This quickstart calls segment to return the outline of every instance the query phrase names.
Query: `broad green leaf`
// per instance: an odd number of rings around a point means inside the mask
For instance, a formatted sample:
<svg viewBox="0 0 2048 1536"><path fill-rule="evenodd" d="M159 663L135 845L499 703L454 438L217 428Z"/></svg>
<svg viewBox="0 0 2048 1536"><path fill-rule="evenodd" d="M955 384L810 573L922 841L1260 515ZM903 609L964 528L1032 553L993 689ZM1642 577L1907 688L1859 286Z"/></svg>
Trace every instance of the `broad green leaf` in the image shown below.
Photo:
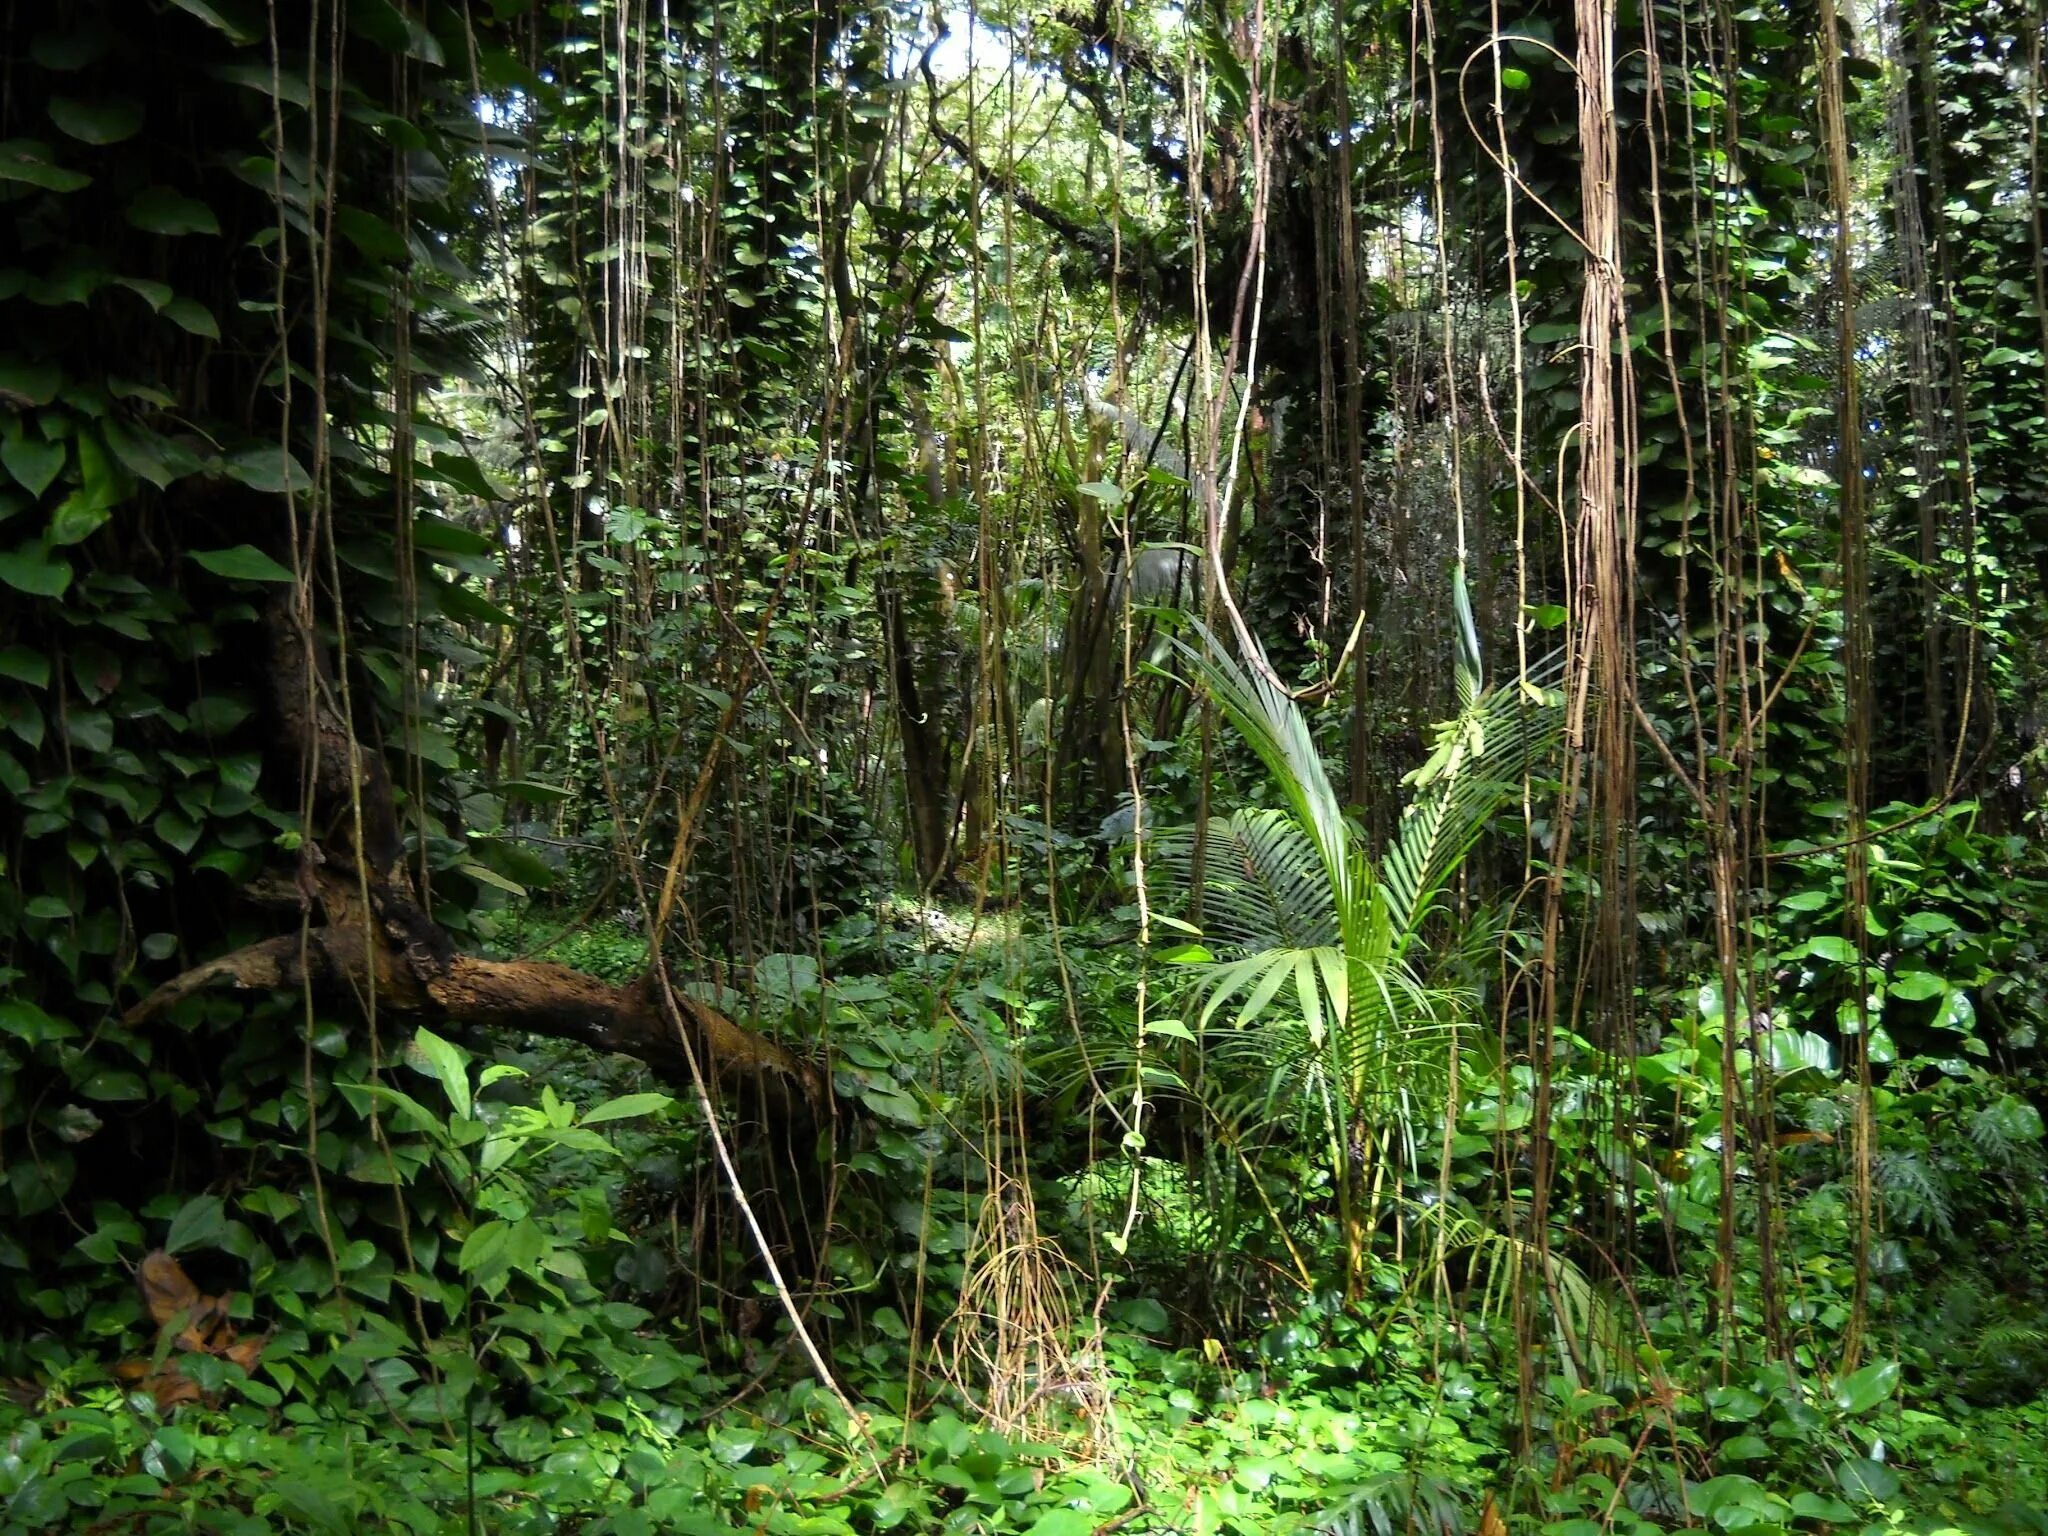
<svg viewBox="0 0 2048 1536"><path fill-rule="evenodd" d="M51 119L60 129L73 138L94 146L112 145L132 137L141 130L145 118L140 104L125 98L94 102L87 102L64 96L55 96L49 100L47 109Z"/></svg>
<svg viewBox="0 0 2048 1536"><path fill-rule="evenodd" d="M1906 917L1900 925L1901 935L1921 938L1957 932L1959 925L1955 920L1945 914L1936 912L1918 912Z"/></svg>
<svg viewBox="0 0 2048 1536"><path fill-rule="evenodd" d="M467 1072L467 1054L424 1026L417 1030L407 1050L407 1061L416 1069L435 1077L442 1085L457 1116L463 1119L471 1118L472 1098Z"/></svg>
<svg viewBox="0 0 2048 1536"><path fill-rule="evenodd" d="M45 655L21 645L11 645L0 649L0 675L37 688L47 687L51 675L49 661Z"/></svg>
<svg viewBox="0 0 2048 1536"><path fill-rule="evenodd" d="M36 1005L24 999L0 997L0 1031L12 1035L33 1045L45 1039L61 1038L75 1032L70 1025L60 1022Z"/></svg>
<svg viewBox="0 0 2048 1536"><path fill-rule="evenodd" d="M1855 1515L1851 1508L1831 1496L1803 1490L1794 1494L1791 1499L1792 1510L1796 1517L1838 1524L1854 1521Z"/></svg>
<svg viewBox="0 0 2048 1536"><path fill-rule="evenodd" d="M15 181L59 193L76 191L90 184L92 177L58 164L49 146L37 140L17 139L0 142L0 181Z"/></svg>
<svg viewBox="0 0 2048 1536"><path fill-rule="evenodd" d="M190 558L203 568L217 575L234 580L286 583L296 580L291 571L260 550L246 544L220 550L191 552Z"/></svg>
<svg viewBox="0 0 2048 1536"><path fill-rule="evenodd" d="M1735 1385L1711 1385L1706 1388L1704 1395L1713 1420L1725 1423L1750 1423L1761 1415L1768 1405L1766 1399L1747 1388Z"/></svg>
<svg viewBox="0 0 2048 1536"><path fill-rule="evenodd" d="M465 861L458 866L459 871L480 884L504 891L516 898L525 899L528 893L523 886L483 864L472 861ZM433 760L428 754L422 752L421 756Z"/></svg>
<svg viewBox="0 0 2048 1536"><path fill-rule="evenodd" d="M465 1275L482 1276L505 1265L505 1251L512 1232L511 1223L496 1219L486 1221L475 1228L464 1241L458 1256L458 1267Z"/></svg>
<svg viewBox="0 0 2048 1536"><path fill-rule="evenodd" d="M1857 1414L1867 1411L1892 1395L1899 1382L1900 1370L1897 1362L1887 1360L1867 1366L1852 1373L1834 1384L1833 1399L1837 1407L1846 1413Z"/></svg>
<svg viewBox="0 0 2048 1536"><path fill-rule="evenodd" d="M1830 1075L1834 1070L1833 1048L1824 1038L1810 1031L1795 1031L1781 1028L1768 1031L1768 1060L1773 1073L1782 1077L1801 1070L1808 1070Z"/></svg>
<svg viewBox="0 0 2048 1536"><path fill-rule="evenodd" d="M71 567L65 561L51 559L48 549L39 542L0 554L0 583L34 596L58 597L67 589L72 576Z"/></svg>
<svg viewBox="0 0 2048 1536"><path fill-rule="evenodd" d="M147 1098L147 1089L142 1077L137 1073L115 1070L102 1070L92 1074L77 1085L80 1095L98 1102L138 1102Z"/></svg>
<svg viewBox="0 0 2048 1536"><path fill-rule="evenodd" d="M867 1087L859 1095L869 1109L887 1119L905 1127L919 1128L925 1124L925 1113L917 1100L900 1089L892 1087Z"/></svg>
<svg viewBox="0 0 2048 1536"><path fill-rule="evenodd" d="M1908 1001L1925 1001L1941 996L1948 988L1944 978L1931 971L1916 968L1901 971L1893 977L1887 989L1891 996Z"/></svg>
<svg viewBox="0 0 2048 1536"><path fill-rule="evenodd" d="M1836 1470L1837 1483L1849 1498L1874 1503L1880 1503L1896 1496L1901 1486L1897 1475L1887 1464L1865 1457L1846 1457Z"/></svg>
<svg viewBox="0 0 2048 1536"><path fill-rule="evenodd" d="M1834 964L1847 965L1854 964L1857 959L1857 949L1849 940L1838 935L1821 935L1810 939L1804 944L1786 952L1785 959L1812 957Z"/></svg>
<svg viewBox="0 0 2048 1536"><path fill-rule="evenodd" d="M110 452L128 471L162 489L176 480L198 472L203 466L197 456L177 442L139 424L125 422L111 414L99 423L100 432Z"/></svg>
<svg viewBox="0 0 2048 1536"><path fill-rule="evenodd" d="M1096 1513L1069 1507L1057 1507L1044 1512L1026 1529L1025 1536L1091 1536L1101 1522Z"/></svg>
<svg viewBox="0 0 2048 1536"><path fill-rule="evenodd" d="M62 370L54 363L29 361L18 354L0 354L0 404L22 407L38 407L47 405L55 399L64 382Z"/></svg>
<svg viewBox="0 0 2048 1536"><path fill-rule="evenodd" d="M53 511L47 531L48 542L54 546L67 546L83 542L108 521L112 514L111 504L85 490L81 490L68 497Z"/></svg>
<svg viewBox="0 0 2048 1536"><path fill-rule="evenodd" d="M370 211L343 204L334 210L334 223L340 233L364 255L378 261L401 264L407 260L409 254L403 237L386 221Z"/></svg>
<svg viewBox="0 0 2048 1536"><path fill-rule="evenodd" d="M436 451L430 457L433 477L481 500L499 502L509 499L510 492L492 481L483 468L467 455Z"/></svg>
<svg viewBox="0 0 2048 1536"><path fill-rule="evenodd" d="M137 194L129 203L126 212L127 222L139 229L165 236L182 236L194 234L219 235L220 227L214 212L203 202L167 187L152 186Z"/></svg>
<svg viewBox="0 0 2048 1536"><path fill-rule="evenodd" d="M65 442L47 442L29 434L17 425L0 444L0 466L4 466L10 476L33 497L40 498L62 470L67 458Z"/></svg>
<svg viewBox="0 0 2048 1536"><path fill-rule="evenodd" d="M1836 898L1832 892L1822 889L1808 889L1789 893L1778 899L1775 906L1781 911L1802 913L1820 910L1830 905Z"/></svg>
<svg viewBox="0 0 2048 1536"><path fill-rule="evenodd" d="M237 46L245 46L255 42L262 36L259 22L253 17L240 14L242 8L228 0L213 3L209 0L171 0L172 4L220 31Z"/></svg>
<svg viewBox="0 0 2048 1536"><path fill-rule="evenodd" d="M552 804L565 802L573 798L574 792L566 788L525 780L505 780L497 786L498 793L507 798L517 798L532 804Z"/></svg>
<svg viewBox="0 0 2048 1536"><path fill-rule="evenodd" d="M188 297L178 297L161 306L162 315L190 334L216 341L222 339L218 324L213 314L196 300Z"/></svg>
<svg viewBox="0 0 2048 1536"><path fill-rule="evenodd" d="M660 1113L672 1107L675 1102L671 1096L659 1093L636 1093L622 1096L597 1105L582 1117L582 1124L587 1126Z"/></svg>
<svg viewBox="0 0 2048 1536"><path fill-rule="evenodd" d="M89 24L75 31L39 31L29 42L28 53L43 68L59 73L75 72L96 63L105 56L111 39L106 29Z"/></svg>
<svg viewBox="0 0 2048 1536"><path fill-rule="evenodd" d="M201 1195L188 1200L173 1217L165 1244L165 1250L173 1255L195 1249L215 1246L226 1233L226 1215L222 1198L212 1195Z"/></svg>

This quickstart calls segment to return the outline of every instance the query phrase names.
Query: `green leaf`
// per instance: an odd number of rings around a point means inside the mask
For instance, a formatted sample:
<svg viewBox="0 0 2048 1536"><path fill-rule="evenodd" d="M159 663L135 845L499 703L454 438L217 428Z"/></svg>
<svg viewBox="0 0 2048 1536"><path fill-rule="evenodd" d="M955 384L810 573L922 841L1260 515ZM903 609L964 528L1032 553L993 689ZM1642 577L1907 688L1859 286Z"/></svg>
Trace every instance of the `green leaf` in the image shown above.
<svg viewBox="0 0 2048 1536"><path fill-rule="evenodd" d="M458 1268L462 1273L477 1276L487 1275L504 1264L504 1255L512 1230L510 1224L501 1220L490 1220L479 1225L465 1239L458 1256Z"/></svg>
<svg viewBox="0 0 2048 1536"><path fill-rule="evenodd" d="M1813 1032L1775 1029L1768 1032L1768 1058L1773 1073L1782 1077L1804 1069L1830 1076L1834 1070L1833 1050L1827 1040Z"/></svg>
<svg viewBox="0 0 2048 1536"><path fill-rule="evenodd" d="M226 1215L222 1198L211 1195L201 1195L188 1200L173 1217L164 1246L167 1252L174 1255L194 1249L215 1246L226 1233Z"/></svg>
<svg viewBox="0 0 2048 1536"><path fill-rule="evenodd" d="M67 33L51 31L37 33L29 44L29 55L42 67L54 72L65 73L84 69L105 56L111 36L104 28L89 25L78 31Z"/></svg>
<svg viewBox="0 0 2048 1536"><path fill-rule="evenodd" d="M82 491L66 498L53 512L47 532L48 541L55 546L67 546L83 542L108 521L112 514L111 507Z"/></svg>
<svg viewBox="0 0 2048 1536"><path fill-rule="evenodd" d="M340 233L364 255L374 260L394 264L404 264L410 255L404 239L394 227L375 214L360 208L343 205L335 208L334 221Z"/></svg>
<svg viewBox="0 0 2048 1536"><path fill-rule="evenodd" d="M144 114L140 104L126 98L90 103L63 96L50 98L47 109L51 120L70 137L91 145L102 146L118 143L132 137L142 129Z"/></svg>
<svg viewBox="0 0 2048 1536"><path fill-rule="evenodd" d="M174 5L219 30L238 46L245 46L254 42L262 35L253 19L235 15L239 7L225 3L212 3L208 0L171 0Z"/></svg>
<svg viewBox="0 0 2048 1536"><path fill-rule="evenodd" d="M1803 1490L1792 1495L1791 1506L1794 1516L1837 1524L1851 1521L1855 1518L1853 1510L1839 1500L1830 1496Z"/></svg>
<svg viewBox="0 0 2048 1536"><path fill-rule="evenodd" d="M1809 889L1789 893L1778 899L1776 906L1781 911L1799 913L1818 911L1828 906L1836 899L1831 892L1823 889Z"/></svg>
<svg viewBox="0 0 2048 1536"><path fill-rule="evenodd" d="M1513 67L1503 67L1500 72L1500 82L1504 89L1514 91L1527 90L1532 82L1528 71Z"/></svg>
<svg viewBox="0 0 2048 1536"><path fill-rule="evenodd" d="M923 1109L916 1099L897 1087L865 1087L859 1095L868 1108L884 1118L903 1126L917 1128L926 1124Z"/></svg>
<svg viewBox="0 0 2048 1536"><path fill-rule="evenodd" d="M137 1073L111 1070L102 1070L93 1074L77 1085L80 1095L98 1102L134 1102L144 1100L148 1094L142 1078Z"/></svg>
<svg viewBox="0 0 2048 1536"><path fill-rule="evenodd" d="M67 562L51 560L48 549L39 542L0 554L0 583L34 596L55 598L62 595L71 581L72 571Z"/></svg>
<svg viewBox="0 0 2048 1536"><path fill-rule="evenodd" d="M10 476L33 497L40 498L61 471L66 461L65 443L42 441L17 428L0 445L0 466L4 466Z"/></svg>
<svg viewBox="0 0 2048 1536"><path fill-rule="evenodd" d="M126 288L143 298L155 312L161 313L175 298L175 292L167 283L130 276L120 276L111 280L118 286Z"/></svg>
<svg viewBox="0 0 2048 1536"><path fill-rule="evenodd" d="M217 575L234 580L289 583L296 579L291 571L253 546L244 544L221 550L191 552L190 558L203 568Z"/></svg>
<svg viewBox="0 0 2048 1536"><path fill-rule="evenodd" d="M21 645L11 645L0 650L0 675L37 688L47 687L52 672L47 656Z"/></svg>
<svg viewBox="0 0 2048 1536"><path fill-rule="evenodd" d="M494 483L474 460L466 455L435 452L430 455L433 477L481 500L497 502L509 499L510 492Z"/></svg>
<svg viewBox="0 0 2048 1536"><path fill-rule="evenodd" d="M75 191L90 184L92 179L89 175L69 169L57 164L48 145L36 140L19 139L0 142L0 181L16 181L59 193Z"/></svg>
<svg viewBox="0 0 2048 1536"><path fill-rule="evenodd" d="M127 222L135 227L157 235L180 236L195 234L217 235L221 232L218 220L211 208L201 201L164 186L152 186L137 194L129 203L126 212Z"/></svg>
<svg viewBox="0 0 2048 1536"><path fill-rule="evenodd" d="M408 1062L416 1069L437 1078L442 1085L458 1117L468 1119L471 1115L472 1101L466 1068L467 1056L460 1049L426 1028L418 1029L407 1051Z"/></svg>
<svg viewBox="0 0 2048 1536"><path fill-rule="evenodd" d="M1941 996L1947 989L1947 981L1932 971L1917 969L1900 971L1886 987L1890 995L1908 1001L1925 1001Z"/></svg>
<svg viewBox="0 0 2048 1536"><path fill-rule="evenodd" d="M1834 1386L1833 1399L1837 1407L1847 1414L1859 1414L1876 1406L1892 1395L1899 1382L1900 1369L1896 1361L1882 1361L1863 1368L1838 1381Z"/></svg>
<svg viewBox="0 0 2048 1536"><path fill-rule="evenodd" d="M1861 1456L1845 1458L1836 1471L1837 1483L1851 1499L1880 1503L1893 1497L1900 1491L1900 1481L1891 1468L1882 1462Z"/></svg>
<svg viewBox="0 0 2048 1536"><path fill-rule="evenodd" d="M0 1030L33 1045L44 1039L60 1038L73 1032L72 1027L53 1018L38 1006L24 999L0 998Z"/></svg>
<svg viewBox="0 0 2048 1536"><path fill-rule="evenodd" d="M222 339L218 323L210 311L196 300L188 297L178 297L161 307L162 315L189 333L216 341Z"/></svg>
<svg viewBox="0 0 2048 1536"><path fill-rule="evenodd" d="M182 854L189 854L198 841L201 829L195 821L176 809L166 809L155 819L154 830L166 844Z"/></svg>
<svg viewBox="0 0 2048 1536"><path fill-rule="evenodd" d="M581 1123L586 1126L661 1113L675 1105L672 1096L658 1093L637 1093L621 1096L596 1106L583 1117Z"/></svg>
<svg viewBox="0 0 2048 1536"><path fill-rule="evenodd" d="M420 549L466 556L488 556L495 550L492 539L471 529L441 517L423 515L415 520L412 532L414 546Z"/></svg>
<svg viewBox="0 0 2048 1536"><path fill-rule="evenodd" d="M499 794L507 798L517 798L536 805L566 802L574 797L574 791L563 787L525 780L505 780L497 786Z"/></svg>
<svg viewBox="0 0 2048 1536"><path fill-rule="evenodd" d="M258 492L279 495L301 493L312 489L313 483L311 476L291 453L280 446L272 444L245 449L228 457L224 464L225 474Z"/></svg>
<svg viewBox="0 0 2048 1536"><path fill-rule="evenodd" d="M1918 912L1907 917L1900 925L1901 936L1923 939L1937 935L1958 932L1959 924L1952 918L1939 912Z"/></svg>
<svg viewBox="0 0 2048 1536"><path fill-rule="evenodd" d="M29 361L16 354L0 354L0 404L36 407L47 405L55 399L64 381L61 369L54 363Z"/></svg>
<svg viewBox="0 0 2048 1536"><path fill-rule="evenodd" d="M1026 1529L1025 1536L1091 1536L1100 1522L1095 1513L1070 1507L1057 1507L1044 1512Z"/></svg>
<svg viewBox="0 0 2048 1536"><path fill-rule="evenodd" d="M199 471L203 467L197 456L177 442L139 424L127 423L110 414L100 424L100 431L112 456L131 473L161 489L178 479Z"/></svg>
<svg viewBox="0 0 2048 1536"><path fill-rule="evenodd" d="M1838 935L1819 935L1786 952L1785 959L1813 957L1833 964L1850 965L1856 962L1858 955L1856 947L1847 939Z"/></svg>

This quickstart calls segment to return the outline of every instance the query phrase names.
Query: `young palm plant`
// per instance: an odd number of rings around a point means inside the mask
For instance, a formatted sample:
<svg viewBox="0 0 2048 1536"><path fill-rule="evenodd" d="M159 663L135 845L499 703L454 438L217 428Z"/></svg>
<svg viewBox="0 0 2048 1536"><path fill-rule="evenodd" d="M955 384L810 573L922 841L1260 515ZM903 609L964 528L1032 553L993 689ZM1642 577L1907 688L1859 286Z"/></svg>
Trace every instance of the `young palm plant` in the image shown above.
<svg viewBox="0 0 2048 1536"><path fill-rule="evenodd" d="M1301 707L1259 655L1242 661L1202 625L1177 650L1269 773L1280 806L1242 810L1162 839L1154 864L1187 894L1203 940L1182 953L1197 966L1190 991L1193 1019L1206 1044L1210 1100L1237 1146L1256 1140L1247 1127L1286 1128L1320 1149L1335 1190L1353 1290L1364 1278L1368 1240L1387 1197L1423 1168L1422 1140L1453 1092L1458 1032L1473 1004L1430 953L1440 899L1487 825L1519 791L1525 772L1555 739L1560 716L1554 695L1525 677L1511 690L1486 686L1461 572L1456 582L1458 715L1436 729L1431 757L1404 780L1414 791L1391 844L1376 861L1343 810Z"/></svg>

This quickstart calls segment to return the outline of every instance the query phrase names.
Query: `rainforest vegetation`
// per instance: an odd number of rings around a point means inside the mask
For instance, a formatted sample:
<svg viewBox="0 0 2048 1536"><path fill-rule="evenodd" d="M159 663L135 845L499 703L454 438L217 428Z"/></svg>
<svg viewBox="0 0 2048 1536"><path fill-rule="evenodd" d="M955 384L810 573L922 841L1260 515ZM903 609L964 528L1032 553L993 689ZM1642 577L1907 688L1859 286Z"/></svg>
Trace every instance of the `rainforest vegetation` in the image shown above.
<svg viewBox="0 0 2048 1536"><path fill-rule="evenodd" d="M1658 1531L2048 1536L2048 78L2044 0L363 0L13 0L0 9L0 1533L316 1533L1600 1536Z"/></svg>

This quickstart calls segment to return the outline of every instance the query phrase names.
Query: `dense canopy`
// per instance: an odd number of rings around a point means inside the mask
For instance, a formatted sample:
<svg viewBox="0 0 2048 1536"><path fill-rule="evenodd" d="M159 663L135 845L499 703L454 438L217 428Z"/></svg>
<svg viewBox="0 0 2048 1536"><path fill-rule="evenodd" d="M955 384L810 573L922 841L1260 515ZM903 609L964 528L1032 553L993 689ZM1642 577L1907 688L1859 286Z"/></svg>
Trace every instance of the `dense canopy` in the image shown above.
<svg viewBox="0 0 2048 1536"><path fill-rule="evenodd" d="M0 1532L1239 1533L2048 1532L2048 854L2048 11L2039 0L1036 1L984 9L744 0L79 0L0 15Z"/></svg>

